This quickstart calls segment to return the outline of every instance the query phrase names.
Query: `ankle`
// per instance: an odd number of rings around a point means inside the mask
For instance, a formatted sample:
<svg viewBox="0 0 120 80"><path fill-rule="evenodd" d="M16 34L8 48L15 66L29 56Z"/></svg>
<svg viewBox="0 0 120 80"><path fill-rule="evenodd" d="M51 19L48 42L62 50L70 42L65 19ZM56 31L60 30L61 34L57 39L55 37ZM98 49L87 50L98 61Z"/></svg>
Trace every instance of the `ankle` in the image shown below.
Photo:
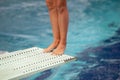
<svg viewBox="0 0 120 80"><path fill-rule="evenodd" d="M58 44L65 46L66 46L66 42L63 41L62 43L62 41Z"/></svg>
<svg viewBox="0 0 120 80"><path fill-rule="evenodd" d="M60 40L54 40L53 43L57 45L58 43L59 45Z"/></svg>

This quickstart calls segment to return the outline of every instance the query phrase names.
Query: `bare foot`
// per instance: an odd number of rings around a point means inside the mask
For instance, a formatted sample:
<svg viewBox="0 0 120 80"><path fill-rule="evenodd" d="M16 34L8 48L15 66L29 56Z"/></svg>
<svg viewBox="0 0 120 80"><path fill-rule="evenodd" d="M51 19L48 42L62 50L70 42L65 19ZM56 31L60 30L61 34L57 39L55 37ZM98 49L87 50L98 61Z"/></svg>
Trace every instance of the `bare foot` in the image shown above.
<svg viewBox="0 0 120 80"><path fill-rule="evenodd" d="M58 46L59 42L60 41L54 41L48 48L44 49L44 51L42 52L46 53L51 52Z"/></svg>
<svg viewBox="0 0 120 80"><path fill-rule="evenodd" d="M64 51L66 47L66 44L59 44L57 48L51 53L54 55L60 55L64 54Z"/></svg>

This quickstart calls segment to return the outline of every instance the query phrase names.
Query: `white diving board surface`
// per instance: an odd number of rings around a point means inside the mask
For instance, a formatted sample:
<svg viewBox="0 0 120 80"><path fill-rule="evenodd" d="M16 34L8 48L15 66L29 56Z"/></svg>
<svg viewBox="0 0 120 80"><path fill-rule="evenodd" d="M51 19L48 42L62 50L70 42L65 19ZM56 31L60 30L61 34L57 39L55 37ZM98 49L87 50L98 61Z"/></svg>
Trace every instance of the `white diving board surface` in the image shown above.
<svg viewBox="0 0 120 80"><path fill-rule="evenodd" d="M43 53L43 49L36 47L31 47L33 48L23 49L25 50L20 50L8 53L2 54L0 56L0 80L18 80L25 77L29 76L38 72L41 72L46 70L49 69L53 68L62 64L66 64L64 63L74 60L76 60L76 57L73 57L65 54L61 55L51 55L51 53Z"/></svg>

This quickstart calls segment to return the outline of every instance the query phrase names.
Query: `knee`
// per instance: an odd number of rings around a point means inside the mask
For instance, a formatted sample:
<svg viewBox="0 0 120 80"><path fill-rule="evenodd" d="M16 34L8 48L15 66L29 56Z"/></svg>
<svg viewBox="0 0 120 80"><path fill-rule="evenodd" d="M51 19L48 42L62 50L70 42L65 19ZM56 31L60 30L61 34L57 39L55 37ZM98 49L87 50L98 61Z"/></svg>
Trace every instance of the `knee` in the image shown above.
<svg viewBox="0 0 120 80"><path fill-rule="evenodd" d="M63 13L66 9L66 7L64 6L59 6L61 7L57 7L58 14L59 13Z"/></svg>
<svg viewBox="0 0 120 80"><path fill-rule="evenodd" d="M55 8L55 6L53 2L54 1L48 0L46 0L46 4L48 8L48 10L51 10Z"/></svg>
<svg viewBox="0 0 120 80"><path fill-rule="evenodd" d="M63 12L67 9L66 5L63 5L61 4L57 6L57 9L58 13L62 13Z"/></svg>

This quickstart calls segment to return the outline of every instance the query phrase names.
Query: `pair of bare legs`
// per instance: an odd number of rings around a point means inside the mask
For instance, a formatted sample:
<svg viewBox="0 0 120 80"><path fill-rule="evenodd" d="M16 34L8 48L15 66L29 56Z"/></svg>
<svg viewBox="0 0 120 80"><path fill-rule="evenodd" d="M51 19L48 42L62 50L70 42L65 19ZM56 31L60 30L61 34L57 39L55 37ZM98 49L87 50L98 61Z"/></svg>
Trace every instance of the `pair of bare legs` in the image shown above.
<svg viewBox="0 0 120 80"><path fill-rule="evenodd" d="M69 18L68 13L67 4L66 0L46 0L46 2L49 12L51 24L52 25L53 37L53 39L54 37L53 42L48 48L44 49L44 52L51 52L52 50L52 54L59 55L63 54L66 47L67 35L68 26Z"/></svg>

